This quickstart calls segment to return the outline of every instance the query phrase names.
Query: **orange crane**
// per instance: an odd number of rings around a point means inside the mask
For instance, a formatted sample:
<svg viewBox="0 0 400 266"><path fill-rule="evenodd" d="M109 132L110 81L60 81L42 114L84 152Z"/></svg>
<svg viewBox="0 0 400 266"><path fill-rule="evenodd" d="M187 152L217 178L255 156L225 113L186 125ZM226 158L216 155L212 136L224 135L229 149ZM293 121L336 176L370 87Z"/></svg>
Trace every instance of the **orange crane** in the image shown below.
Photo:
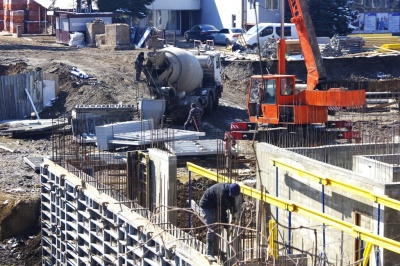
<svg viewBox="0 0 400 266"><path fill-rule="evenodd" d="M292 128L308 128L313 125L324 128L328 123L328 109L361 108L366 104L365 90L355 90L342 87L338 88L316 87L326 81L326 73L309 12L307 0L288 0L292 15L291 22L295 24L307 71L307 84L296 84L296 76L286 74L285 43L284 35L279 41L278 52L278 74L252 75L250 79L246 102L250 123L232 123L230 135L235 139L243 139L243 136L252 137L250 132L243 134L247 129L255 130L260 135L264 135L273 128L281 127ZM336 121L336 126L347 127L344 138L359 138L359 133L351 131L352 123Z"/></svg>

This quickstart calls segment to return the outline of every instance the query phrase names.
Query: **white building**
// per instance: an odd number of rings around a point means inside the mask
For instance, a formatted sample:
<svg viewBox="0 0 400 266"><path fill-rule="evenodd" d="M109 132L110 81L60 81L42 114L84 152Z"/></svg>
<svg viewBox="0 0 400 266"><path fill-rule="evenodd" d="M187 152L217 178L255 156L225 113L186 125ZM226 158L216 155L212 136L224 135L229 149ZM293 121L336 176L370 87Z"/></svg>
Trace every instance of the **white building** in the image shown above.
<svg viewBox="0 0 400 266"><path fill-rule="evenodd" d="M160 29L173 30L179 35L193 26L197 24L212 24L218 28L229 27L241 27L247 29L259 22L280 22L280 6L281 2L277 0L187 0L155 0L148 8L151 10L148 17L140 22L141 26L153 26Z"/></svg>

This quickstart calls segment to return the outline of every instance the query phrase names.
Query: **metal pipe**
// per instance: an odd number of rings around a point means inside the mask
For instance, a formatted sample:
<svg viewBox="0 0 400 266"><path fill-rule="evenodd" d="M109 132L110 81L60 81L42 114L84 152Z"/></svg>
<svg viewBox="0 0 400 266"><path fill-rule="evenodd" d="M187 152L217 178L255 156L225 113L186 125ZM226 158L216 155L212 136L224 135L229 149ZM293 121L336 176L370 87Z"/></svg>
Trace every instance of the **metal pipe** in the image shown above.
<svg viewBox="0 0 400 266"><path fill-rule="evenodd" d="M326 186L322 185L322 212L325 213L325 187ZM323 223L323 252L325 255L326 247L326 238L325 227L325 223ZM324 259L324 263L323 261L324 266L326 266L326 259Z"/></svg>
<svg viewBox="0 0 400 266"><path fill-rule="evenodd" d="M377 235L381 234L380 233L380 213L381 207L380 209L380 205L378 202L378 209L377 226ZM380 255L379 248L381 247L376 247L375 256L376 258L376 266L379 266L380 264Z"/></svg>
<svg viewBox="0 0 400 266"><path fill-rule="evenodd" d="M33 109L34 109L35 114L38 120L40 120L40 118L35 106L28 90L27 89L26 87L25 90L27 94L29 100L31 104Z"/></svg>
<svg viewBox="0 0 400 266"><path fill-rule="evenodd" d="M279 195L278 190L279 186L278 185L279 177L278 179L279 170L278 172L278 167L276 167L276 197L278 198ZM279 219L278 218L279 212L279 208L280 207L276 206L276 220L278 224Z"/></svg>
<svg viewBox="0 0 400 266"><path fill-rule="evenodd" d="M188 192L189 196L189 208L191 208L192 192L192 182L191 171L189 171L189 194ZM191 212L189 212L188 223L188 228L191 228L192 226L192 216Z"/></svg>
<svg viewBox="0 0 400 266"><path fill-rule="evenodd" d="M291 243L291 220L292 212L289 211L288 224L288 241L287 250L288 254L291 254L291 247L290 249Z"/></svg>

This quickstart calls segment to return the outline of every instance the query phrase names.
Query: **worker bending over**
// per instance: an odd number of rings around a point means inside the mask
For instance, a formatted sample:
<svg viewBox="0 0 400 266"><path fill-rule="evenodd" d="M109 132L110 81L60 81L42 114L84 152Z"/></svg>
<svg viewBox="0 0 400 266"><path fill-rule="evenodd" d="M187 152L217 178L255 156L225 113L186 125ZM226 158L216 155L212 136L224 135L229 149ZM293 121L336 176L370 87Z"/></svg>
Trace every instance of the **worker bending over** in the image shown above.
<svg viewBox="0 0 400 266"><path fill-rule="evenodd" d="M228 224L228 215L227 210L230 210L231 214L235 217L237 212L235 205L235 197L240 196L240 186L235 183L219 183L212 186L205 191L201 198L200 202L201 214L203 217L207 226L206 245L207 259L211 261L216 261L216 258L214 256L215 234L220 231L215 223ZM233 218L232 222L235 222L235 218Z"/></svg>

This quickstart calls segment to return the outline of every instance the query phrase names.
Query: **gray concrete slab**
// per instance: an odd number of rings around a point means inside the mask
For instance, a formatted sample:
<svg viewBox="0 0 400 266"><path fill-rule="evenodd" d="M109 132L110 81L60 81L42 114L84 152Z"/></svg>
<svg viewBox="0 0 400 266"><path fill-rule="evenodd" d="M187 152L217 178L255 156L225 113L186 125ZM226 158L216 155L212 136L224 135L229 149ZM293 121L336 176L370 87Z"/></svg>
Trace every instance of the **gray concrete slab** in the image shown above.
<svg viewBox="0 0 400 266"><path fill-rule="evenodd" d="M0 124L0 128L6 128L3 130L1 130L1 133L6 134L18 135L22 135L26 134L27 135L47 133L51 133L53 130L62 128L68 125L68 118L59 118L57 119L51 119L29 120L20 120L4 121Z"/></svg>
<svg viewBox="0 0 400 266"><path fill-rule="evenodd" d="M40 166L43 162L44 158L43 156L38 156L36 157L24 157L24 162L30 166L36 171L38 171L40 170Z"/></svg>
<svg viewBox="0 0 400 266"><path fill-rule="evenodd" d="M225 150L225 142L220 139L213 139L211 140L191 140L187 141L183 140L179 141L174 141L165 143L166 148L172 153L178 156L185 156L208 155L212 155L223 154Z"/></svg>

